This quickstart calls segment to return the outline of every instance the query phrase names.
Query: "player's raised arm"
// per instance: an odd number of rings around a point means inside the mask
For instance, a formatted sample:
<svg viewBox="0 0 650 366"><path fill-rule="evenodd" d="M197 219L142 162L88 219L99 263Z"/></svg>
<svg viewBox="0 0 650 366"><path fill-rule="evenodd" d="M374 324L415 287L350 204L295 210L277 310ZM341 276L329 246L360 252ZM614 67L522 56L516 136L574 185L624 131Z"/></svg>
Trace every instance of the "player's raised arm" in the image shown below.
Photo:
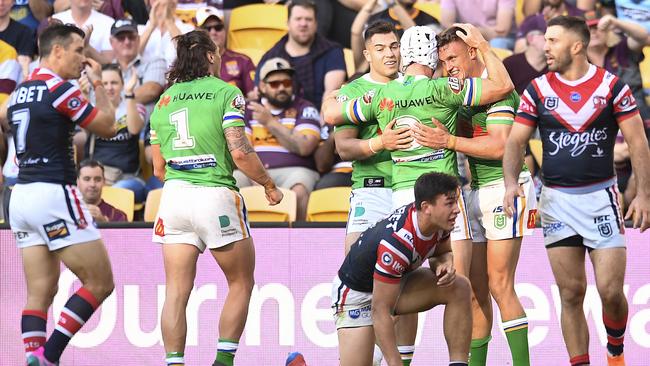
<svg viewBox="0 0 650 366"><path fill-rule="evenodd" d="M454 24L454 26L459 28L463 31L457 31L457 35L469 46L475 48L481 53L487 70L488 76L486 79L482 79L482 87L474 105L482 105L494 102L505 98L515 88L504 65L497 55L491 49L489 44L476 27L470 24Z"/></svg>
<svg viewBox="0 0 650 366"><path fill-rule="evenodd" d="M95 108L98 110L94 117L82 126L91 132L103 138L112 138L117 132L115 124L115 110L111 103L101 82L101 65L92 59L88 58L87 60L88 64L86 67L87 76L94 87L96 102Z"/></svg>
<svg viewBox="0 0 650 366"><path fill-rule="evenodd" d="M244 127L239 126L225 128L224 133L230 153L236 166L248 177L257 183L263 186L269 203L273 205L278 204L282 200L283 194L276 186L272 179L268 174L254 150L245 134Z"/></svg>

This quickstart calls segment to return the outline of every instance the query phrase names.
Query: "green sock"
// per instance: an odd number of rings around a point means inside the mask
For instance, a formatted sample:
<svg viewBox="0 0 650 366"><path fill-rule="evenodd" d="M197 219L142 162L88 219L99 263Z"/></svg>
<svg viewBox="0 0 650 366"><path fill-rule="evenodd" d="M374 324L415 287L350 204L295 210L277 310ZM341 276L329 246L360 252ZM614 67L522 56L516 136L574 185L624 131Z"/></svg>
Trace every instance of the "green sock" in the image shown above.
<svg viewBox="0 0 650 366"><path fill-rule="evenodd" d="M471 342L469 366L485 366L487 358L488 344L492 337L489 335L483 338L477 339L473 339Z"/></svg>
<svg viewBox="0 0 650 366"><path fill-rule="evenodd" d="M168 366L175 365L184 365L184 353L182 352L170 352L166 353L166 363Z"/></svg>
<svg viewBox="0 0 650 366"><path fill-rule="evenodd" d="M528 326L527 319L525 316L521 318L503 322L503 326L512 356L513 362L513 366L530 366L528 339Z"/></svg>
<svg viewBox="0 0 650 366"><path fill-rule="evenodd" d="M238 346L238 341L229 339L219 338L217 347L218 349L215 363L219 363L228 366L234 366L234 359Z"/></svg>
<svg viewBox="0 0 650 366"><path fill-rule="evenodd" d="M400 352L400 356L402 361L402 366L410 366L411 364L415 348L414 344L409 346L398 346L398 351Z"/></svg>

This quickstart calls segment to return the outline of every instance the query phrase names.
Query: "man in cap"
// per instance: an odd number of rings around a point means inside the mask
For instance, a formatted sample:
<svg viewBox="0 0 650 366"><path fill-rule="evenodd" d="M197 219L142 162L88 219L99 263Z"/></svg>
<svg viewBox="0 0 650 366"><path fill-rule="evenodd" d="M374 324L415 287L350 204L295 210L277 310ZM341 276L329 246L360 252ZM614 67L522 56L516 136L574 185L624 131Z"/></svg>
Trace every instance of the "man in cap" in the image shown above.
<svg viewBox="0 0 650 366"><path fill-rule="evenodd" d="M545 40L544 35L546 28L546 21L540 17L532 17L524 24L520 28L518 35L521 35L525 41L526 46L524 52L514 54L504 59L504 64L509 73L518 94L521 94L533 79L544 74L548 71L544 49Z"/></svg>
<svg viewBox="0 0 650 366"><path fill-rule="evenodd" d="M297 220L305 220L308 197L320 175L315 168L313 154L320 140L320 114L312 103L294 94L294 70L286 59L273 58L266 61L260 68L260 81L258 87L262 98L257 102L253 101L248 103L245 118L247 133L251 139L253 147L270 175L279 187L295 191L297 200ZM239 187L251 185L250 181L237 171L235 175Z"/></svg>
<svg viewBox="0 0 650 366"><path fill-rule="evenodd" d="M227 49L226 44L226 30L223 18L223 11L210 6L199 8L196 12L196 20L197 26L206 31L209 35L213 42L217 45L221 60L220 78L224 81L236 86L250 99L255 86L253 82L255 70L255 66L252 60L246 55Z"/></svg>

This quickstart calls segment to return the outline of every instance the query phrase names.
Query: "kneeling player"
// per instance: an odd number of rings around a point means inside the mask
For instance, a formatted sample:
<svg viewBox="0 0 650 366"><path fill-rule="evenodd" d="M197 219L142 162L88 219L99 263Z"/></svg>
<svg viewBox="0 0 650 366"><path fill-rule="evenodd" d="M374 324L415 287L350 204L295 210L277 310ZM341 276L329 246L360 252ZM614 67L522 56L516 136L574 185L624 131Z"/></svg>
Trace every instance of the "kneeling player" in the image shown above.
<svg viewBox="0 0 650 366"><path fill-rule="evenodd" d="M459 184L456 178L442 173L428 173L419 177L415 185L415 202L397 209L393 214L366 231L352 246L339 271L332 288L332 299L339 342L340 365L368 365L372 364L373 348L376 338L388 365L402 366L402 362L398 351L393 321L393 315L412 314L428 310L439 304L446 304L444 330L449 350L450 365L467 365L471 333L471 313L470 286L466 278L455 275L449 237L459 210L456 204ZM419 268L425 259L429 259L430 268Z"/></svg>

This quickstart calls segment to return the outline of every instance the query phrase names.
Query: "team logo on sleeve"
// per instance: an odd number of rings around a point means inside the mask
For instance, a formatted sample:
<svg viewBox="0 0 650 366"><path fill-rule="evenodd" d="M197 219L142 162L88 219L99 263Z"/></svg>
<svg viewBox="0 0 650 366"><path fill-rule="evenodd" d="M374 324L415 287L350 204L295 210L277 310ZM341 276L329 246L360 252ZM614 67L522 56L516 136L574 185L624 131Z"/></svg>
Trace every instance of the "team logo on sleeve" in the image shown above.
<svg viewBox="0 0 650 366"><path fill-rule="evenodd" d="M309 106L310 107L305 107L302 111L302 115L301 113L302 118L306 119L319 120L319 113L316 109L316 108Z"/></svg>
<svg viewBox="0 0 650 366"><path fill-rule="evenodd" d="M243 113L245 112L245 99L242 94L238 94L232 101L231 103L231 107L238 110Z"/></svg>
<svg viewBox="0 0 650 366"><path fill-rule="evenodd" d="M606 107L607 103L607 101L606 97L600 96L594 96L593 99L594 108L598 109L602 109Z"/></svg>
<svg viewBox="0 0 650 366"><path fill-rule="evenodd" d="M337 95L336 100L338 101L336 102L342 103L350 99L348 97L347 95Z"/></svg>
<svg viewBox="0 0 650 366"><path fill-rule="evenodd" d="M451 91L455 93L456 94L460 93L462 91L463 85L462 81L458 78L454 77L449 77L448 80L448 85Z"/></svg>
<svg viewBox="0 0 650 366"><path fill-rule="evenodd" d="M629 96L625 96L624 99L623 97L619 103L620 107L624 108L625 107L629 106L631 102L630 103L630 98Z"/></svg>
<svg viewBox="0 0 650 366"><path fill-rule="evenodd" d="M72 110L76 110L77 109L81 106L81 102L79 98L74 97L69 99L67 105L68 109Z"/></svg>
<svg viewBox="0 0 650 366"><path fill-rule="evenodd" d="M393 258L392 254L387 252L384 252L382 255L381 259L383 264L387 266L390 266L393 262L394 259Z"/></svg>
<svg viewBox="0 0 650 366"><path fill-rule="evenodd" d="M373 96L374 98L375 93L375 89L373 89L367 92L362 96L362 100L364 104L370 104L372 101Z"/></svg>
<svg viewBox="0 0 650 366"><path fill-rule="evenodd" d="M551 111L556 109L558 107L559 101L557 97L545 97L544 100L544 106L547 110Z"/></svg>

